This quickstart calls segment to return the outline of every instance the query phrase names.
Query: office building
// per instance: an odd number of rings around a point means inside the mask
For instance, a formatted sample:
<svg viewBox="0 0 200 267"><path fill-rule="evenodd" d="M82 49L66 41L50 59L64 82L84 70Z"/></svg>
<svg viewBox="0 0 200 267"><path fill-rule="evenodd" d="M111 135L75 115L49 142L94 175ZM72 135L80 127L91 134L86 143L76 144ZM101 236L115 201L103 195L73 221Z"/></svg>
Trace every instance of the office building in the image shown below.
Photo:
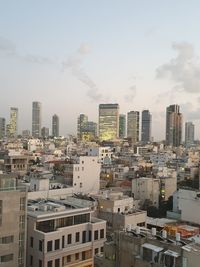
<svg viewBox="0 0 200 267"><path fill-rule="evenodd" d="M5 118L0 118L0 139L4 138L6 133L6 122Z"/></svg>
<svg viewBox="0 0 200 267"><path fill-rule="evenodd" d="M26 230L26 210L27 196L26 187L20 187L16 185L16 181L14 177L10 175L0 174L0 267L25 267L25 260Z"/></svg>
<svg viewBox="0 0 200 267"><path fill-rule="evenodd" d="M82 130L81 135L81 140L84 141L95 141L97 136L97 123L90 121L88 121L85 126Z"/></svg>
<svg viewBox="0 0 200 267"><path fill-rule="evenodd" d="M122 114L120 114L119 117L119 138L123 139L124 137L125 139L126 133L126 115Z"/></svg>
<svg viewBox="0 0 200 267"><path fill-rule="evenodd" d="M139 140L139 112L137 111L130 111L129 113L128 111L127 118L127 137L134 143L138 142Z"/></svg>
<svg viewBox="0 0 200 267"><path fill-rule="evenodd" d="M82 134L84 128L85 130L88 120L88 116L84 114L80 114L77 120L77 138L78 140L82 140Z"/></svg>
<svg viewBox="0 0 200 267"><path fill-rule="evenodd" d="M185 144L186 146L190 146L194 144L194 135L195 127L193 123L191 122L186 122L185 125Z"/></svg>
<svg viewBox="0 0 200 267"><path fill-rule="evenodd" d="M32 105L32 136L35 138L37 138L41 136L41 103L39 102L33 102Z"/></svg>
<svg viewBox="0 0 200 267"><path fill-rule="evenodd" d="M170 105L166 110L166 144L168 145L177 147L180 146L182 138L182 114L180 113L180 109L179 105Z"/></svg>
<svg viewBox="0 0 200 267"><path fill-rule="evenodd" d="M92 217L92 212L89 207L85 207L80 203L84 202L74 198L65 198L65 200L47 200L41 201L41 199L30 203L28 207L27 241L27 266L38 267L59 267L63 266L74 267L94 267L93 263L94 255L103 251L103 245L106 240L106 221Z"/></svg>
<svg viewBox="0 0 200 267"><path fill-rule="evenodd" d="M151 141L151 130L152 116L150 112L148 111L150 110L143 110L142 113L142 122L141 137L141 141L146 143Z"/></svg>
<svg viewBox="0 0 200 267"><path fill-rule="evenodd" d="M49 128L45 127L42 127L41 132L42 139L43 137L44 139L49 137Z"/></svg>
<svg viewBox="0 0 200 267"><path fill-rule="evenodd" d="M52 117L52 136L55 137L59 137L59 119L58 115L54 114Z"/></svg>
<svg viewBox="0 0 200 267"><path fill-rule="evenodd" d="M17 137L18 131L18 108L12 107L10 109L10 122L9 133L10 137Z"/></svg>
<svg viewBox="0 0 200 267"><path fill-rule="evenodd" d="M100 104L99 107L99 137L100 141L113 140L117 139L119 136L119 105L117 104Z"/></svg>

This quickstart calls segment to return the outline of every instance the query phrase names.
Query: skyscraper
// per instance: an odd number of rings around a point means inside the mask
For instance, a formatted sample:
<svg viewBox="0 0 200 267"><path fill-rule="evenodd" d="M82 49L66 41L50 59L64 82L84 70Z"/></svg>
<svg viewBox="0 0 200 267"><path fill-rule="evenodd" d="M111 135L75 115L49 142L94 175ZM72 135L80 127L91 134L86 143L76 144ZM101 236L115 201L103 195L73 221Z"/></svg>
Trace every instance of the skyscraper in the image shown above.
<svg viewBox="0 0 200 267"><path fill-rule="evenodd" d="M121 139L125 138L126 132L126 115L122 114L120 114L119 117L119 136Z"/></svg>
<svg viewBox="0 0 200 267"><path fill-rule="evenodd" d="M182 114L180 113L180 109L179 105L170 105L170 106L166 108L166 144L169 145L177 147L178 146L181 144L182 136Z"/></svg>
<svg viewBox="0 0 200 267"><path fill-rule="evenodd" d="M42 139L43 137L44 139L49 137L49 128L45 127L42 127L41 132Z"/></svg>
<svg viewBox="0 0 200 267"><path fill-rule="evenodd" d="M0 118L0 139L4 138L6 133L6 122L5 118Z"/></svg>
<svg viewBox="0 0 200 267"><path fill-rule="evenodd" d="M119 105L117 104L100 104L99 107L99 137L100 141L113 140L119 137Z"/></svg>
<svg viewBox="0 0 200 267"><path fill-rule="evenodd" d="M185 125L185 142L186 146L190 146L190 145L194 144L194 135L195 127L193 123L191 122L186 122Z"/></svg>
<svg viewBox="0 0 200 267"><path fill-rule="evenodd" d="M146 142L150 142L151 140L151 128L152 116L150 112L148 111L150 110L143 110L142 113L142 127L141 131L142 129L141 136L141 141Z"/></svg>
<svg viewBox="0 0 200 267"><path fill-rule="evenodd" d="M32 136L36 138L40 137L41 135L41 103L39 102L33 102L32 105Z"/></svg>
<svg viewBox="0 0 200 267"><path fill-rule="evenodd" d="M84 114L80 114L77 120L77 138L78 140L82 140L82 134L83 130L86 126L88 121L88 116Z"/></svg>
<svg viewBox="0 0 200 267"><path fill-rule="evenodd" d="M18 132L18 108L12 107L10 109L10 127L9 131L10 137L16 137Z"/></svg>
<svg viewBox="0 0 200 267"><path fill-rule="evenodd" d="M55 137L59 137L59 119L58 115L54 114L52 117L52 136Z"/></svg>
<svg viewBox="0 0 200 267"><path fill-rule="evenodd" d="M139 112L137 111L130 111L129 113L128 111L127 118L127 137L130 138L133 143L135 143L139 141Z"/></svg>

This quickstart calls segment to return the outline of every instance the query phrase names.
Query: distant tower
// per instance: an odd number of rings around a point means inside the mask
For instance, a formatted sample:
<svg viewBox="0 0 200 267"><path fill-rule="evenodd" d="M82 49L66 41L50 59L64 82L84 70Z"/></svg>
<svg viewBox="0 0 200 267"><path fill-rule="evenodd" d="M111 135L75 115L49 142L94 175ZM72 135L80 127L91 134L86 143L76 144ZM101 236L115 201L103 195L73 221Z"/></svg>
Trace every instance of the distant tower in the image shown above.
<svg viewBox="0 0 200 267"><path fill-rule="evenodd" d="M177 147L180 146L182 138L182 114L180 113L180 109L179 105L170 105L166 110L166 144L169 145Z"/></svg>
<svg viewBox="0 0 200 267"><path fill-rule="evenodd" d="M119 105L117 104L100 104L99 107L99 137L100 141L113 140L118 138L119 136Z"/></svg>
<svg viewBox="0 0 200 267"><path fill-rule="evenodd" d="M127 137L130 138L133 143L135 143L139 141L139 112L137 111L130 111L129 113L128 111L127 118Z"/></svg>
<svg viewBox="0 0 200 267"><path fill-rule="evenodd" d="M88 116L84 114L80 114L77 120L77 138L78 140L82 140L82 134L84 128L85 130L88 120Z"/></svg>
<svg viewBox="0 0 200 267"><path fill-rule="evenodd" d="M122 114L120 114L119 117L119 138L123 139L124 137L125 139L126 133L126 115Z"/></svg>
<svg viewBox="0 0 200 267"><path fill-rule="evenodd" d="M10 109L10 126L9 131L10 137L17 137L18 131L18 108L12 107Z"/></svg>
<svg viewBox="0 0 200 267"><path fill-rule="evenodd" d="M6 133L6 122L5 118L0 118L0 139L4 138Z"/></svg>
<svg viewBox="0 0 200 267"><path fill-rule="evenodd" d="M59 119L58 115L54 114L52 117L52 136L55 137L59 137Z"/></svg>
<svg viewBox="0 0 200 267"><path fill-rule="evenodd" d="M146 143L151 141L151 130L152 116L150 112L148 111L150 110L143 110L142 113L142 128L141 137L141 141Z"/></svg>
<svg viewBox="0 0 200 267"><path fill-rule="evenodd" d="M49 128L45 127L42 127L41 132L42 139L43 137L44 139L49 137Z"/></svg>
<svg viewBox="0 0 200 267"><path fill-rule="evenodd" d="M37 138L41 136L41 103L39 102L33 102L32 105L32 136L35 138Z"/></svg>
<svg viewBox="0 0 200 267"><path fill-rule="evenodd" d="M194 144L194 137L195 127L193 123L191 122L186 122L185 125L185 142L186 146L189 146Z"/></svg>

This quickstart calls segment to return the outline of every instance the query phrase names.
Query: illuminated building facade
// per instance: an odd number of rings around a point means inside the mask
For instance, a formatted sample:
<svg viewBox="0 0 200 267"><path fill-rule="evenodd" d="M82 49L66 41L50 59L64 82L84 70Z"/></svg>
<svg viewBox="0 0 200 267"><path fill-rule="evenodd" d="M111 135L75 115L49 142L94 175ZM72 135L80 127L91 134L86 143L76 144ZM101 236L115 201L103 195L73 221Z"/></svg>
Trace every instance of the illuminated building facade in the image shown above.
<svg viewBox="0 0 200 267"><path fill-rule="evenodd" d="M135 143L139 141L139 112L137 111L130 111L129 113L128 111L127 120L127 137L130 138L133 143Z"/></svg>
<svg viewBox="0 0 200 267"><path fill-rule="evenodd" d="M122 114L120 114L119 117L119 138L123 139L124 137L125 139L126 133L126 115Z"/></svg>
<svg viewBox="0 0 200 267"><path fill-rule="evenodd" d="M12 107L10 109L10 124L9 133L10 137L16 137L18 132L18 108Z"/></svg>

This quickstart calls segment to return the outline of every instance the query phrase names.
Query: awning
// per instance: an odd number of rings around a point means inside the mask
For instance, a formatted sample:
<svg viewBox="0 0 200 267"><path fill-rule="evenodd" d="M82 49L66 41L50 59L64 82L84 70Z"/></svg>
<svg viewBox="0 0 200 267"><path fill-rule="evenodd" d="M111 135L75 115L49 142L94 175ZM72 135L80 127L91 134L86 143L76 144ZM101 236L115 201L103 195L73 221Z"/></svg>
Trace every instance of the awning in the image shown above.
<svg viewBox="0 0 200 267"><path fill-rule="evenodd" d="M149 249L153 251L158 252L162 251L164 248L153 245L149 243L145 243L141 246L148 249Z"/></svg>
<svg viewBox="0 0 200 267"><path fill-rule="evenodd" d="M180 256L180 254L171 250L168 250L163 253L166 255L172 256L176 258Z"/></svg>

